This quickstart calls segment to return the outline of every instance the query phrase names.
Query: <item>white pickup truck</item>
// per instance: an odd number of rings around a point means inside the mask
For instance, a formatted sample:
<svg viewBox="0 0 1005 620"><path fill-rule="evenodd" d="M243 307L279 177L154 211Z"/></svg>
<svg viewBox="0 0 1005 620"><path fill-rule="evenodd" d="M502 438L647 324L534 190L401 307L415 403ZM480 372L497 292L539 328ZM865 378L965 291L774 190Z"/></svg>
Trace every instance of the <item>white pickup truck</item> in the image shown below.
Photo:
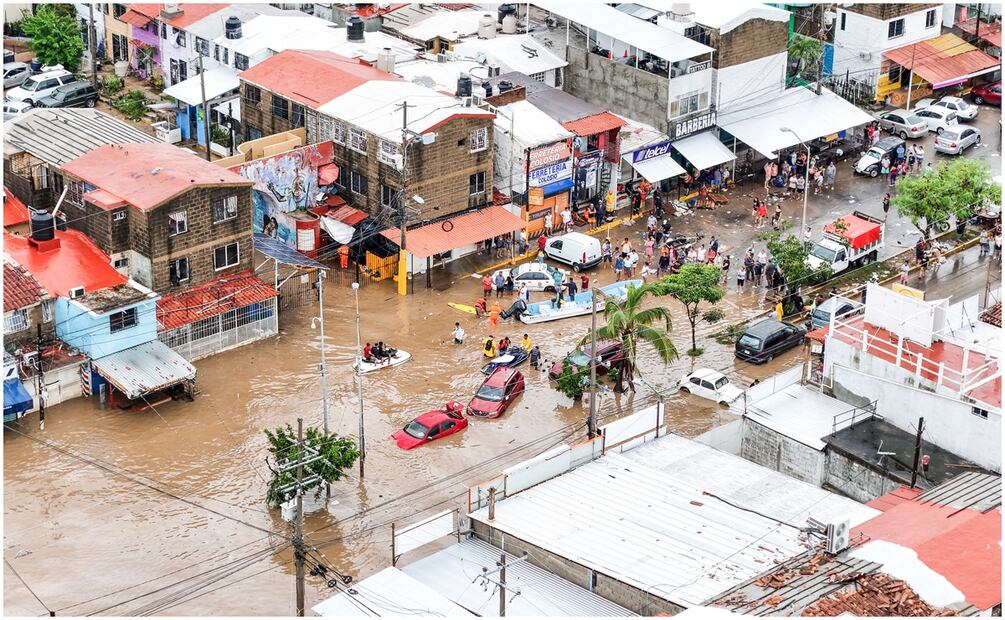
<svg viewBox="0 0 1005 620"><path fill-rule="evenodd" d="M878 252L884 241L885 224L883 220L859 211L855 211L827 225L824 229L823 238L816 243L807 258L807 264L815 269L826 264L830 266L833 273L839 273L850 266L857 267L878 259Z"/></svg>

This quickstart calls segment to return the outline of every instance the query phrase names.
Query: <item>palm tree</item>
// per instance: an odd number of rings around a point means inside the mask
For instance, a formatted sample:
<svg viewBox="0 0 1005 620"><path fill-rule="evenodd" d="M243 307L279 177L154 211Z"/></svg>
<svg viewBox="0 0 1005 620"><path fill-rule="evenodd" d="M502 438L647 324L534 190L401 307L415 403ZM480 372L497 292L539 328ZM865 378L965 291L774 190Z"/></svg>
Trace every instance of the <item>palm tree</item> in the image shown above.
<svg viewBox="0 0 1005 620"><path fill-rule="evenodd" d="M654 348L664 363L669 363L678 357L678 352L669 335L671 328L671 315L665 307L642 309L642 302L649 295L655 296L658 290L654 288L655 282L636 287L629 286L625 299L618 301L608 299L604 311L605 325L596 330L596 340L614 339L621 341L623 356L615 388L619 392L623 390L626 377L630 388L634 391L633 379L636 366L637 345L643 342L647 343ZM580 347L590 342L591 335L588 333L581 342Z"/></svg>
<svg viewBox="0 0 1005 620"><path fill-rule="evenodd" d="M822 54L822 47L821 42L817 39L793 33L789 38L787 46L787 50L790 61L798 61L798 73L805 75L807 70L811 65L815 64Z"/></svg>

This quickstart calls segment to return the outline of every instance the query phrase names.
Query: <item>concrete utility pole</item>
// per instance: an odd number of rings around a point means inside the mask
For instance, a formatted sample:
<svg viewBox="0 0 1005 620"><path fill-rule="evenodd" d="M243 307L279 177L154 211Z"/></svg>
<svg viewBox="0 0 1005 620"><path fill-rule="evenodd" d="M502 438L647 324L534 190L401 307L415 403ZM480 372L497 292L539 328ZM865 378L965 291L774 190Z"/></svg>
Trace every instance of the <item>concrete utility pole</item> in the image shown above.
<svg viewBox="0 0 1005 620"><path fill-rule="evenodd" d="M915 450L913 462L911 482L911 488L915 488L917 480L921 454L922 435L924 428L924 417L919 418L915 447Z"/></svg>
<svg viewBox="0 0 1005 620"><path fill-rule="evenodd" d="M800 228L797 239L804 243L810 241L809 237L806 234L806 218L809 190L810 190L809 173L811 154L810 147L804 143L798 135L791 129L787 127L781 127L781 131L787 132L792 134L806 150L806 159L804 179L803 201Z"/></svg>
<svg viewBox="0 0 1005 620"><path fill-rule="evenodd" d="M407 295L408 290L408 260L406 247L407 210L406 206L407 166L407 151L409 140L407 121L408 109L411 105L406 100L396 107L402 110L402 149L403 161L401 175L401 200L399 205L400 213L399 227L400 231L400 249L398 273L399 277L397 290L399 295Z"/></svg>
<svg viewBox="0 0 1005 620"><path fill-rule="evenodd" d="M352 287L355 295L356 317L356 378L358 389L359 411L359 449L360 453L359 464L360 480L364 478L365 444L363 392L361 366L361 342L360 319L358 292L360 286L358 282L353 282Z"/></svg>
<svg viewBox="0 0 1005 620"><path fill-rule="evenodd" d="M318 282L319 316L311 320L311 326L313 329L316 323L320 325L320 362L319 366L320 384L322 395L323 431L326 438L329 434L328 418L329 416L326 364L325 334L324 327L323 294L323 282L325 278L325 272L322 268L318 273ZM330 484L326 483L326 498L330 498Z"/></svg>
<svg viewBox="0 0 1005 620"><path fill-rule="evenodd" d="M198 61L200 80L201 94L203 105L204 127L204 131L206 146L206 160L211 162L211 139L209 107L209 103L206 99L205 83L205 79L203 61L203 54L199 52L198 57Z"/></svg>
<svg viewBox="0 0 1005 620"><path fill-rule="evenodd" d="M293 541L296 566L296 614L299 618L304 616L305 606L305 565L305 556L303 540L303 515L302 494L303 472L303 419L298 417L298 432L296 478L297 478L295 536Z"/></svg>
<svg viewBox="0 0 1005 620"><path fill-rule="evenodd" d="M89 15L88 36L90 56L90 61L92 76L92 84L96 91L98 88L98 76L96 66L97 45L96 38L96 34L94 18L94 4L92 1L89 5Z"/></svg>
<svg viewBox="0 0 1005 620"><path fill-rule="evenodd" d="M506 554L504 552L500 554L500 558L496 563L497 569L490 571L488 567L482 567L482 573L476 576L472 583L480 581L483 586L487 588L488 584L492 584L497 588L499 595L499 617L506 617L506 606L507 602L506 597L511 590L513 593L513 599L521 593L519 588L507 586L506 568L528 559L526 554L507 563ZM490 576L497 572L499 573L498 581Z"/></svg>
<svg viewBox="0 0 1005 620"><path fill-rule="evenodd" d="M596 286L592 289L591 326L590 378L590 399L588 423L588 437L592 439L597 435L596 379L596 361L597 357L596 353L597 349L596 340L596 321L597 311L596 311L598 299L603 297L603 293Z"/></svg>

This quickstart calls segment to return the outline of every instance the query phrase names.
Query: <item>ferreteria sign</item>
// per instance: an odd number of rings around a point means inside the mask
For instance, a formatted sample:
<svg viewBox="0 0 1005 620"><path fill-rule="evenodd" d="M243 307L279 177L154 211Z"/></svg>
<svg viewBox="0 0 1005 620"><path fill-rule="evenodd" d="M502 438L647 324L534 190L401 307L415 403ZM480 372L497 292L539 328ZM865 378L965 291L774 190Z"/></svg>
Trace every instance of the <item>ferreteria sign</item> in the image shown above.
<svg viewBox="0 0 1005 620"><path fill-rule="evenodd" d="M529 181L531 187L540 187L572 176L572 168L569 160L563 160L556 163L533 170L529 171Z"/></svg>
<svg viewBox="0 0 1005 620"><path fill-rule="evenodd" d="M712 111L685 121L679 122L674 125L673 138L681 138L716 125L716 112Z"/></svg>
<svg viewBox="0 0 1005 620"><path fill-rule="evenodd" d="M563 141L544 146L531 149L529 153L529 169L534 170L554 163L560 160L564 160L570 158L570 152L567 144Z"/></svg>
<svg viewBox="0 0 1005 620"><path fill-rule="evenodd" d="M658 157L666 154L669 152L671 145L671 141L668 140L663 142L658 143L651 146L633 151L632 156L632 163L638 163Z"/></svg>

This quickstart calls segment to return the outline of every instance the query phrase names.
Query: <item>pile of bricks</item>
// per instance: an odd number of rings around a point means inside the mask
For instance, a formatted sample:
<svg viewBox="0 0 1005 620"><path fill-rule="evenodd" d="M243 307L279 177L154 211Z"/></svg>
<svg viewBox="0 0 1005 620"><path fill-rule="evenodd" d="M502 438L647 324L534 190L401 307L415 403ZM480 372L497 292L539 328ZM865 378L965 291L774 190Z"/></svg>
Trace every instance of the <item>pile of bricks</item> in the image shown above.
<svg viewBox="0 0 1005 620"><path fill-rule="evenodd" d="M855 584L838 592L832 596L819 600L802 611L802 616L837 616L846 612L859 617L870 616L874 617L905 616L917 617L926 616L956 616L956 612L950 609L941 609L933 607L922 600L905 581L897 579L885 574L879 573L860 577Z"/></svg>

